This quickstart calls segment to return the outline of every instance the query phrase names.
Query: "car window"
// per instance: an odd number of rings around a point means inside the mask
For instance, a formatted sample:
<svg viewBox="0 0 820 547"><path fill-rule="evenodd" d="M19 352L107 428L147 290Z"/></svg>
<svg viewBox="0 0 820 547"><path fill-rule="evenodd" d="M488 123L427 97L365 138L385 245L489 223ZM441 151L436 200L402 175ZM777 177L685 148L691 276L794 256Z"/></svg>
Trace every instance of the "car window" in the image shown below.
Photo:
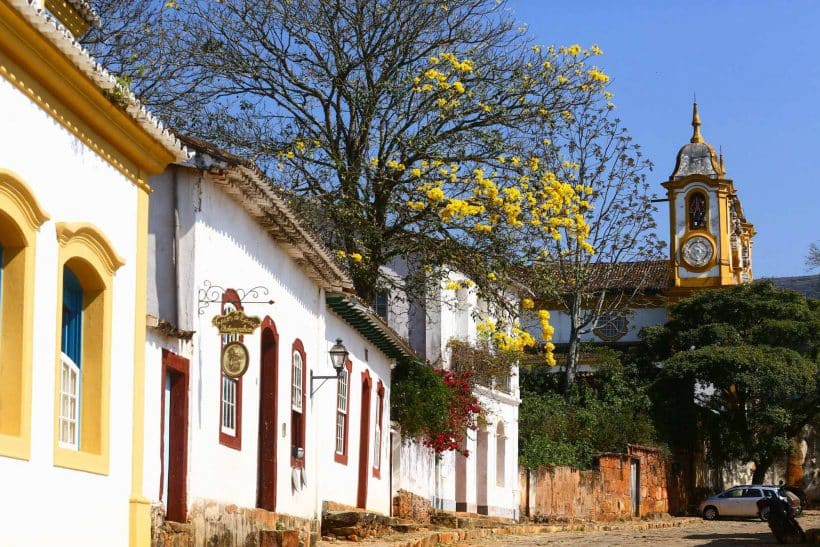
<svg viewBox="0 0 820 547"><path fill-rule="evenodd" d="M775 498L776 496L774 491L773 490L765 489L764 488L763 493L766 498Z"/></svg>
<svg viewBox="0 0 820 547"><path fill-rule="evenodd" d="M762 494L760 489L752 488L748 488L743 490L743 497L758 498L762 497Z"/></svg>
<svg viewBox="0 0 820 547"><path fill-rule="evenodd" d="M739 489L732 489L725 492L719 495L718 497L723 498L732 498L741 497L743 492L742 489L737 488Z"/></svg>

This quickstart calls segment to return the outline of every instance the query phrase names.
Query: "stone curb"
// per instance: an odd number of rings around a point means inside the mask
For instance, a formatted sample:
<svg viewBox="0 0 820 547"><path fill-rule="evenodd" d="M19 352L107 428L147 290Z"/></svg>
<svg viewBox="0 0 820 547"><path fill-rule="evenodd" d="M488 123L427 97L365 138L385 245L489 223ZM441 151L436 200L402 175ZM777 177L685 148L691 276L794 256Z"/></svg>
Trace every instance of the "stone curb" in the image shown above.
<svg viewBox="0 0 820 547"><path fill-rule="evenodd" d="M638 531L654 529L679 527L701 522L701 518L681 517L671 519L656 521L629 523L584 523L557 525L515 525L496 528L486 528L463 530L449 530L429 532L424 535L410 539L397 539L392 541L387 538L379 538L378 543L365 542L374 547L383 545L393 547L432 547L503 535L530 535L563 532L584 532L633 530ZM319 542L319 546L330 546L329 542Z"/></svg>

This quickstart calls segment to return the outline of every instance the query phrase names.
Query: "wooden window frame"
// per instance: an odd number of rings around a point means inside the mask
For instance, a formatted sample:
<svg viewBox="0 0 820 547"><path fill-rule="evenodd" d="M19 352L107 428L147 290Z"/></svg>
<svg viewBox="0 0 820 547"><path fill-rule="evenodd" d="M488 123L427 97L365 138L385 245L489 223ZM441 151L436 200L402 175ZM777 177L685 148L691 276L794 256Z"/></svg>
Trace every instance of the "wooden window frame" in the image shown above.
<svg viewBox="0 0 820 547"><path fill-rule="evenodd" d="M222 373L220 365L219 394L219 420L218 427L220 444L229 448L240 451L242 447L242 388L243 386L242 377L234 379L229 378ZM235 382L235 425L233 434L223 431L223 411L224 407L223 400L224 383L226 379ZM230 288L225 290L222 296L221 313L224 314L226 305L231 305L238 310L244 310L238 294L235 290ZM225 335L220 335L220 360L221 358L221 351L226 343ZM243 342L245 337L239 335L238 341Z"/></svg>
<svg viewBox="0 0 820 547"><path fill-rule="evenodd" d="M300 339L296 339L293 343L291 351L291 379L290 386L293 386L293 355L297 352L300 356L302 361L301 406L301 412L294 410L292 402L292 392L291 395L290 415L291 417L291 430L290 453L291 467L296 468L304 468L306 455L306 418L307 402L306 398L307 370L308 366L303 343ZM301 459L295 457L294 448L302 448L305 456ZM297 428L294 427L295 414L299 414L299 423Z"/></svg>
<svg viewBox="0 0 820 547"><path fill-rule="evenodd" d="M377 384L377 394L376 417L374 421L374 443L373 464L372 473L373 477L381 479L382 445L384 434L383 424L384 420L384 401L385 389L382 380L379 380ZM376 434L378 431L378 437Z"/></svg>
<svg viewBox="0 0 820 547"><path fill-rule="evenodd" d="M349 419L351 407L351 395L352 361L348 359L345 365L346 385L346 409L343 415L343 452L339 453L336 449L336 442L339 440L334 435L334 461L344 465L348 465L349 447ZM339 416L341 412L338 407L338 400L342 386L341 377L337 383L337 401L334 426L334 431L338 424Z"/></svg>

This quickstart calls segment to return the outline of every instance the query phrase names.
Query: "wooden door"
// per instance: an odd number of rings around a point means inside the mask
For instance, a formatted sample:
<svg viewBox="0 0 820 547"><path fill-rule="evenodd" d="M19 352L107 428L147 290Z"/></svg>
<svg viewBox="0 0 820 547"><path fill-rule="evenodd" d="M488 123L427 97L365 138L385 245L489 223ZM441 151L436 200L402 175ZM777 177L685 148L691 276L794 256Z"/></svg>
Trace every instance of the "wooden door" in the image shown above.
<svg viewBox="0 0 820 547"><path fill-rule="evenodd" d="M630 488L633 516L640 517L640 469L639 460L631 460L630 465Z"/></svg>
<svg viewBox="0 0 820 547"><path fill-rule="evenodd" d="M275 511L276 499L276 485L277 415L276 400L278 361L278 339L275 328L271 326L262 330L260 360L260 396L258 446L257 507L270 511Z"/></svg>
<svg viewBox="0 0 820 547"><path fill-rule="evenodd" d="M362 375L361 415L359 451L359 472L357 499L357 507L366 510L368 485L369 442L370 434L370 412L372 381L368 371L364 371Z"/></svg>
<svg viewBox="0 0 820 547"><path fill-rule="evenodd" d="M187 522L187 445L188 423L188 381L189 361L167 350L163 350L162 408L161 413L162 426L161 437L161 447L162 469L160 491L166 505L166 520L178 522Z"/></svg>

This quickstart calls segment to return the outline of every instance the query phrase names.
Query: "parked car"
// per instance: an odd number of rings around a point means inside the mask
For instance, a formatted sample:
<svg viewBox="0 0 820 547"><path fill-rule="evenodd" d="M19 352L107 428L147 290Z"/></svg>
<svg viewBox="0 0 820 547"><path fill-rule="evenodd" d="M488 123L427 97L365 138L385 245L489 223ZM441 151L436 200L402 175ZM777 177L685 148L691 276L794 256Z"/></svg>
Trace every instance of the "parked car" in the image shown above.
<svg viewBox="0 0 820 547"><path fill-rule="evenodd" d="M768 514L761 514L757 505L758 499L777 497L791 504L791 500L782 489L777 486L767 485L743 485L730 488L703 501L700 505L699 512L704 519L711 520L722 516L729 517L758 517L765 521Z"/></svg>

